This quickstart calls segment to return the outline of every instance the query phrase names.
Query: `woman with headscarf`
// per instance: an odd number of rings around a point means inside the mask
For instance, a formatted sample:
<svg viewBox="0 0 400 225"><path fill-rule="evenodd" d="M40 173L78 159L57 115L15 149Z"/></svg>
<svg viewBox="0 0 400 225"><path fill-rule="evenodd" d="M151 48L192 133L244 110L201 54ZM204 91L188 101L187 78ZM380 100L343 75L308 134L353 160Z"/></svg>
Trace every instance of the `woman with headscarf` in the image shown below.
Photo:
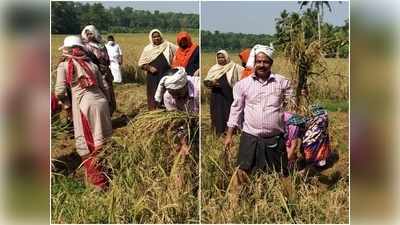
<svg viewBox="0 0 400 225"><path fill-rule="evenodd" d="M239 58L240 58L242 62L242 66L245 68L242 72L240 78L241 79L243 79L247 77L251 74L253 73L253 72L252 68L246 66L250 53L251 50L248 47L241 52L239 54Z"/></svg>
<svg viewBox="0 0 400 225"><path fill-rule="evenodd" d="M97 65L93 63L84 50L84 46L80 38L76 36L67 36L64 41L64 45L59 48L63 51L63 59L58 66L57 71L57 78L55 88L55 94L61 102L68 101L66 95L67 87L70 87L72 98L72 112L74 128L74 133L76 148L78 153L82 158L86 173L87 181L95 186L96 188L103 189L107 187L108 181L101 166L96 161L96 156L112 133L111 119L107 100L104 94L104 85L106 82L104 78L101 74Z"/></svg>
<svg viewBox="0 0 400 225"><path fill-rule="evenodd" d="M110 68L110 60L107 51L106 47L102 41L101 35L94 25L88 25L82 30L81 35L84 44L88 53L88 55L92 60L99 68L100 72L106 81L104 93L108 101L109 101L110 115L116 110L116 103L115 94L113 88L113 77Z"/></svg>
<svg viewBox="0 0 400 225"><path fill-rule="evenodd" d="M326 166L328 157L331 153L328 126L329 128L328 112L324 108L317 104L315 104L310 106L311 116L307 124L301 147L301 151L305 159L307 164L316 167L316 168Z"/></svg>
<svg viewBox="0 0 400 225"><path fill-rule="evenodd" d="M192 39L189 33L185 32L180 32L177 36L177 44L179 48L177 49L172 65L173 68L180 67L184 67L186 72L189 76L193 76L195 73L199 68L199 47L196 43L192 42Z"/></svg>
<svg viewBox="0 0 400 225"><path fill-rule="evenodd" d="M153 110L157 108L157 104L154 98L155 93L157 89L159 83L161 79L169 69L175 54L176 50L176 46L168 41L164 39L162 33L157 29L153 29L149 34L149 39L150 43L145 47L141 55L139 60L138 65L141 69L145 70L147 74L147 101L149 110Z"/></svg>
<svg viewBox="0 0 400 225"><path fill-rule="evenodd" d="M211 89L210 111L211 115L212 126L213 126L217 135L221 135L225 132L230 112L230 108L233 101L233 94L232 89L235 84L239 79L240 75L244 68L240 65L230 60L228 53L224 50L217 51L216 58L217 64L211 67L204 81L205 86Z"/></svg>

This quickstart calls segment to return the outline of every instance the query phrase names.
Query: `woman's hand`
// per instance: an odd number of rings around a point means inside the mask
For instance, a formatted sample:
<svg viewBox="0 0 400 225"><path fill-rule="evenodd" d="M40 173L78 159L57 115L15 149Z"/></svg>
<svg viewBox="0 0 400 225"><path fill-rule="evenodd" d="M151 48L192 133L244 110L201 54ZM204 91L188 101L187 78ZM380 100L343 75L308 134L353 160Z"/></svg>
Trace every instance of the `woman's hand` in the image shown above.
<svg viewBox="0 0 400 225"><path fill-rule="evenodd" d="M150 66L149 64L149 70L148 71L153 74L157 73L158 72L157 68L153 67L155 66Z"/></svg>
<svg viewBox="0 0 400 225"><path fill-rule="evenodd" d="M219 86L219 82L216 80L210 81L212 80L205 80L204 83L205 86L209 88L217 87Z"/></svg>

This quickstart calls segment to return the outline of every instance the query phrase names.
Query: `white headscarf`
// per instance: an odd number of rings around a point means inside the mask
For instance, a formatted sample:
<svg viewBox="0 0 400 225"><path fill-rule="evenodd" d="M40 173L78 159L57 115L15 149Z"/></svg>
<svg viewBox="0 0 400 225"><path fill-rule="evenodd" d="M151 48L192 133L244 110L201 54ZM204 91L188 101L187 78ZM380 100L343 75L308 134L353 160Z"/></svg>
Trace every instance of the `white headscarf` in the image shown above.
<svg viewBox="0 0 400 225"><path fill-rule="evenodd" d="M167 89L171 89L175 90L183 88L187 83L187 74L184 68L182 67L177 67L178 71L174 74L165 76L161 79L159 83L154 97L157 102L161 102L162 97Z"/></svg>
<svg viewBox="0 0 400 225"><path fill-rule="evenodd" d="M216 64L210 68L206 77L204 80L207 80L212 81L217 80L220 78L225 74L226 74L228 83L229 83L232 88L239 79L240 75L244 69L242 66L230 60L228 53L224 50L219 50L216 54L216 58L217 64ZM227 64L223 65L218 64L217 54L223 54L226 60Z"/></svg>
<svg viewBox="0 0 400 225"><path fill-rule="evenodd" d="M160 30L156 29L152 29L154 30L151 30L148 37L149 37L149 43L144 49L139 59L139 60L138 64L140 68L142 65L151 63L154 60L161 54L163 53L165 57L169 64L171 64L171 63L176 51L176 46L163 38L163 35ZM162 43L158 45L155 45L152 40L152 34L156 32L160 33L159 34L162 39Z"/></svg>
<svg viewBox="0 0 400 225"><path fill-rule="evenodd" d="M82 39L86 42L89 42L86 32L87 30L94 34L95 39L97 42L101 42L102 38L99 32L94 25L88 25L82 30L81 35Z"/></svg>
<svg viewBox="0 0 400 225"><path fill-rule="evenodd" d="M259 53L261 52L265 54L271 59L273 59L273 55L275 50L272 43L270 43L270 46L262 45L257 44L251 49L248 61L247 62L246 67L254 68L255 60L255 56Z"/></svg>

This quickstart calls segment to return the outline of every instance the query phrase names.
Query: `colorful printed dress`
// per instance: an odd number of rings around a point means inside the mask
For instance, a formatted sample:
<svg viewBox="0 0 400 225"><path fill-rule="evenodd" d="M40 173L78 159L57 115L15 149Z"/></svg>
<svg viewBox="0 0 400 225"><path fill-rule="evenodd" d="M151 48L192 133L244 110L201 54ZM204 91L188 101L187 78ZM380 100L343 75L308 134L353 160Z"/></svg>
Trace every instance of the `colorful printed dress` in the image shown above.
<svg viewBox="0 0 400 225"><path fill-rule="evenodd" d="M328 128L329 124L328 118L328 114L326 110L319 106L312 106L311 110L312 114L312 118L308 121L307 125L307 129L303 138L301 149L307 162L312 164L316 166L322 166L326 165L326 160L330 153L331 152L330 145Z"/></svg>

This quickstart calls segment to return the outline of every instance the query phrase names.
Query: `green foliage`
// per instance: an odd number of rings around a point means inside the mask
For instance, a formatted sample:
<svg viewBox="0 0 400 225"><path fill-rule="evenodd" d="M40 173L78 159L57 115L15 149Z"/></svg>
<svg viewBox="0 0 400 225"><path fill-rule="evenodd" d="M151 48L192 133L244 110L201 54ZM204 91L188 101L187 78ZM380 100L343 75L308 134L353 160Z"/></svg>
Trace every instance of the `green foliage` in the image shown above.
<svg viewBox="0 0 400 225"><path fill-rule="evenodd" d="M218 31L212 32L203 30L201 33L202 46L202 50L207 51L212 51L214 52L223 49L231 51L239 51L245 48L248 48L257 44L268 44L271 42L275 42L274 36L266 34L260 34L258 35L254 34L232 33L233 32L225 33L221 33Z"/></svg>
<svg viewBox="0 0 400 225"><path fill-rule="evenodd" d="M72 2L52 2L51 9L51 25L52 33L68 33L75 34L80 32L80 25L79 20L75 19L78 17L78 12L76 9L76 3Z"/></svg>
<svg viewBox="0 0 400 225"><path fill-rule="evenodd" d="M314 41L318 40L318 11L316 10L308 9L301 15L295 12L288 14L285 9L281 14L280 17L275 19L276 23L276 32L275 36L276 40L275 46L277 49L282 51L290 41L294 40L290 38L290 34L297 30L302 29L301 31L305 41L306 45ZM346 58L348 57L349 41L349 25L347 19L344 26L336 26L326 23L322 23L321 28L321 40L320 42L321 50L325 57L330 58L335 57Z"/></svg>
<svg viewBox="0 0 400 225"><path fill-rule="evenodd" d="M318 40L318 11L309 8L301 14L295 12L289 13L285 10L282 11L279 17L275 19L276 25L275 24L276 33L272 35L264 34L257 35L255 34L231 33L222 33L218 31L213 32L203 30L201 33L202 47L203 51L210 52L214 52L223 49L230 51L239 51L245 48L249 48L257 44L264 44L268 45L271 41L278 51L282 52L288 43L291 41L290 33L302 27L302 30L306 44ZM322 37L321 41L322 51L325 57L334 57L347 58L349 51L349 25L347 19L344 26L336 26L326 23L322 23L321 28Z"/></svg>
<svg viewBox="0 0 400 225"><path fill-rule="evenodd" d="M122 33L134 33L147 32L152 29L156 28L160 29L164 32L177 32L183 30L198 30L199 24L199 15L195 14L174 13L172 12L163 13L156 10L152 14L150 11L142 10L135 10L129 6L122 9L119 7L113 7L106 9L101 3L89 4L88 3L84 4L77 2L52 2L52 34L78 34L83 27L89 24L94 24L101 32Z"/></svg>

